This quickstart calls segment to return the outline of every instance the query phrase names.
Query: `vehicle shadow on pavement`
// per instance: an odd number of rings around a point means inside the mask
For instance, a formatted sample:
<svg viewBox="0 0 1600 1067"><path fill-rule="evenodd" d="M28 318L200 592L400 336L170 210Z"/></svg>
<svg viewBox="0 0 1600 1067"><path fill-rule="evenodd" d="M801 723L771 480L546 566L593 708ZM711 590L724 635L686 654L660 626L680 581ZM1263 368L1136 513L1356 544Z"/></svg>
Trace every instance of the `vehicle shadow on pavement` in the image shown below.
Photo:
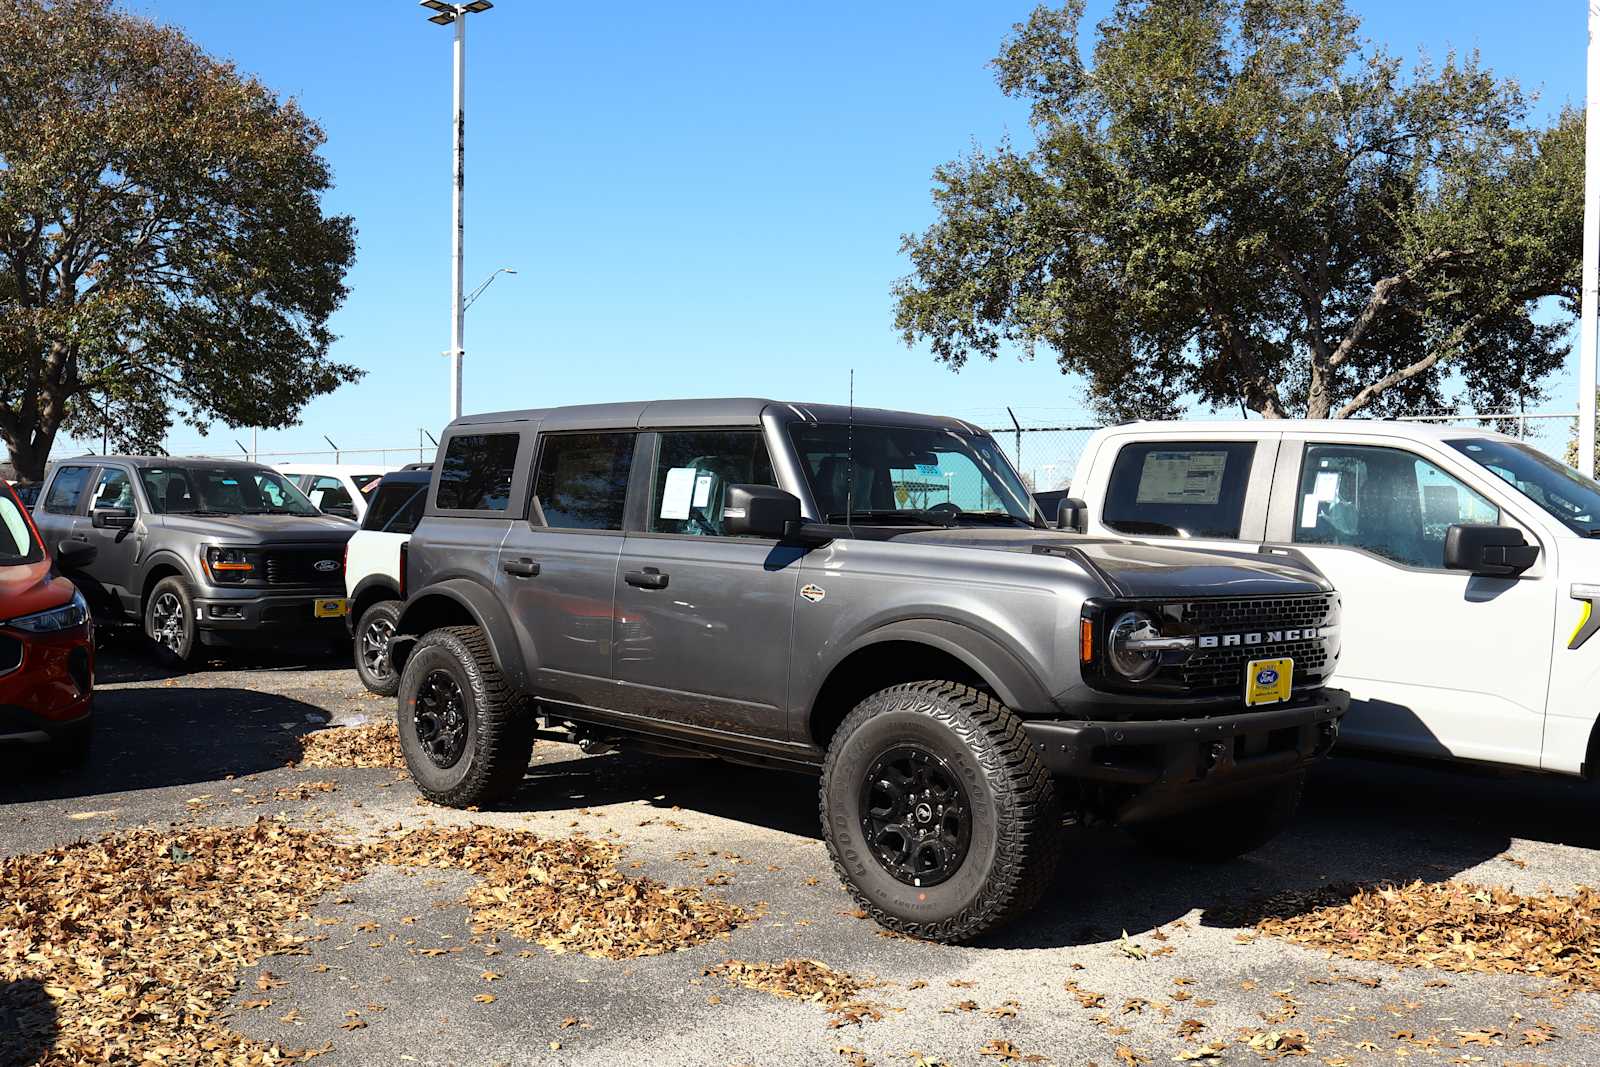
<svg viewBox="0 0 1600 1067"><path fill-rule="evenodd" d="M286 641L269 646L202 649L190 665L175 668L162 658L154 642L131 630L117 630L97 636L96 685L125 684L165 680L219 671L286 671L351 667L351 651L342 647L330 648L326 643L295 641Z"/></svg>
<svg viewBox="0 0 1600 1067"><path fill-rule="evenodd" d="M1490 772L1456 766L1419 766L1359 758L1338 758L1314 769L1299 817L1289 831L1253 854L1222 864L1200 864L1166 859L1143 848L1129 834L1109 829L1064 831L1062 872L1038 909L978 944L993 948L1042 948L1098 943L1163 926L1201 909L1203 924L1231 927L1250 914L1253 903L1276 895L1347 883L1400 883L1449 879L1506 853L1515 837L1592 848L1600 845L1593 815L1600 788L1553 778ZM814 777L693 759L673 759L627 752L599 757L561 756L535 763L519 791L502 806L509 810L552 811L644 800L668 814L675 807L814 839L820 838Z"/></svg>
<svg viewBox="0 0 1600 1067"><path fill-rule="evenodd" d="M97 691L95 698L95 732L89 759L83 766L69 770L47 770L37 748L24 744L0 746L0 803L57 799L216 781L282 767L297 753L295 738L326 722L327 712L314 705L281 695L224 687L185 687L173 684L151 688Z"/></svg>
<svg viewBox="0 0 1600 1067"><path fill-rule="evenodd" d="M10 982L0 981L0 1065L7 1067L37 1063L54 1047L59 1029L55 1008L41 981L33 978Z"/></svg>

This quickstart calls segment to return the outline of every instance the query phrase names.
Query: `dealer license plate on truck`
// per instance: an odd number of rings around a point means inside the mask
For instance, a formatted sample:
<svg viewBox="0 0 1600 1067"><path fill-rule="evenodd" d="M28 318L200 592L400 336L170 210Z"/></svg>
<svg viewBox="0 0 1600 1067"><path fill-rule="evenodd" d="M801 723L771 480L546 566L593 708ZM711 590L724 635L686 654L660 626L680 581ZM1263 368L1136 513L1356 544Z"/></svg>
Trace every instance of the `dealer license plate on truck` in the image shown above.
<svg viewBox="0 0 1600 1067"><path fill-rule="evenodd" d="M1293 658L1279 658L1249 661L1246 668L1245 689L1245 702L1248 707L1287 701L1291 697Z"/></svg>
<svg viewBox="0 0 1600 1067"><path fill-rule="evenodd" d="M347 610L347 603L345 598L328 598L315 600L313 606L315 618L326 618L341 617L345 615Z"/></svg>

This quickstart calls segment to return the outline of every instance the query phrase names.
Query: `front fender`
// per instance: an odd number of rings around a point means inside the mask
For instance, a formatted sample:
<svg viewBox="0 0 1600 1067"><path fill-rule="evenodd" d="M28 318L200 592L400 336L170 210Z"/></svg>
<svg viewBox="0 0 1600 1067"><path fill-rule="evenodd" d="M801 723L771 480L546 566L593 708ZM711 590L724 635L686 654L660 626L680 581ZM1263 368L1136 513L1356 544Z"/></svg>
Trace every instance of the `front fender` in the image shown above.
<svg viewBox="0 0 1600 1067"><path fill-rule="evenodd" d="M456 578L429 585L411 594L405 602L391 647L391 653L396 669L402 669L412 647L419 638L431 630L451 625L474 625L483 629L496 665L514 688L527 690L528 674L520 649L512 636L514 632L509 616L493 592L468 579Z"/></svg>

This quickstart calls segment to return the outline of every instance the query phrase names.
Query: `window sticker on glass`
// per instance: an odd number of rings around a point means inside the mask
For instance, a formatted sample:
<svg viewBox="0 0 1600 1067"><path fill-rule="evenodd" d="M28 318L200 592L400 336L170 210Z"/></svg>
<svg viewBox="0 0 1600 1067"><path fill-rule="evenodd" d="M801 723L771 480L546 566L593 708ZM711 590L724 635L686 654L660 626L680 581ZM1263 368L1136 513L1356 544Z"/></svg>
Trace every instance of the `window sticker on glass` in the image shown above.
<svg viewBox="0 0 1600 1067"><path fill-rule="evenodd" d="M685 520L689 518L694 493L697 470L691 467L669 469L666 473L659 514L659 518L673 520Z"/></svg>
<svg viewBox="0 0 1600 1067"><path fill-rule="evenodd" d="M1305 528L1314 528L1317 524L1321 504L1333 504L1337 499L1340 474L1336 471L1319 471L1316 475L1312 492L1303 499L1300 525Z"/></svg>
<svg viewBox="0 0 1600 1067"><path fill-rule="evenodd" d="M1140 504L1186 504L1215 505L1219 501L1227 458L1227 452L1189 452L1168 451L1151 453L1145 457L1135 500Z"/></svg>
<svg viewBox="0 0 1600 1067"><path fill-rule="evenodd" d="M714 475L708 471L699 471L697 475L694 488L693 503L694 508L703 509L709 506L714 479Z"/></svg>

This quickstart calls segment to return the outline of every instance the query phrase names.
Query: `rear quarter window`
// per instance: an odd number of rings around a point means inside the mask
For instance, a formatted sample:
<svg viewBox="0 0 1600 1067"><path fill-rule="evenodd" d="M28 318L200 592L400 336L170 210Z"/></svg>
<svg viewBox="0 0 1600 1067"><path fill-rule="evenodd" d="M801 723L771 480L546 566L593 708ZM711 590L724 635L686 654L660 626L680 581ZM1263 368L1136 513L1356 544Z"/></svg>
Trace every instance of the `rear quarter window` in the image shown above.
<svg viewBox="0 0 1600 1067"><path fill-rule="evenodd" d="M438 510L504 512L510 506L520 434L512 433L457 434L449 439L440 463L435 505Z"/></svg>
<svg viewBox="0 0 1600 1067"><path fill-rule="evenodd" d="M1240 535L1243 507L1255 450L1255 442L1164 442L1126 444L1117 455L1108 484L1102 520L1106 526L1123 534L1235 539Z"/></svg>

